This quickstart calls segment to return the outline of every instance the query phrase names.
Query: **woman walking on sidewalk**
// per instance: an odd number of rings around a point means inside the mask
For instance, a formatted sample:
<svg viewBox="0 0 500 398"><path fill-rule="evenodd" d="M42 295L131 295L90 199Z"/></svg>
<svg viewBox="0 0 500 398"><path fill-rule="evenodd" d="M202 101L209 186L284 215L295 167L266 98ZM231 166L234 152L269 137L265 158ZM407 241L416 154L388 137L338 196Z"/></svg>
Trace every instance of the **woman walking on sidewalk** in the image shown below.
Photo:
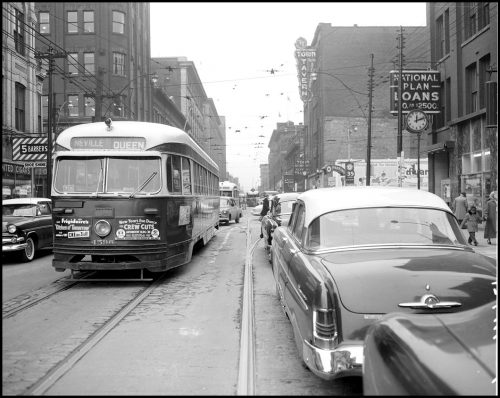
<svg viewBox="0 0 500 398"><path fill-rule="evenodd" d="M468 243L471 244L473 243L476 247L478 244L475 235L478 230L478 224L482 223L482 219L476 211L476 207L473 205L465 216L460 226L461 228L465 225L469 233Z"/></svg>
<svg viewBox="0 0 500 398"><path fill-rule="evenodd" d="M486 204L485 209L483 214L485 222L484 238L487 239L488 244L491 244L491 239L495 239L496 237L497 207L496 192L492 191Z"/></svg>

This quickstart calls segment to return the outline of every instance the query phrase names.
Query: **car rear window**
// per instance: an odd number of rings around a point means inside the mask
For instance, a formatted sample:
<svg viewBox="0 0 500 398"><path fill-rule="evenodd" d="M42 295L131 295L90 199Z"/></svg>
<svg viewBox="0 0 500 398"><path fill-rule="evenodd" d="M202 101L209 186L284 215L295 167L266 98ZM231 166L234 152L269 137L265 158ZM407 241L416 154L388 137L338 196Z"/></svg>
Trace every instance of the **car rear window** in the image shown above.
<svg viewBox="0 0 500 398"><path fill-rule="evenodd" d="M385 245L400 244L423 245L465 245L466 243L455 219L448 213L436 209L414 208L366 208L362 209L352 209L328 213L321 216L312 221L307 231L306 244L309 248L317 250L330 248L366 245Z"/></svg>

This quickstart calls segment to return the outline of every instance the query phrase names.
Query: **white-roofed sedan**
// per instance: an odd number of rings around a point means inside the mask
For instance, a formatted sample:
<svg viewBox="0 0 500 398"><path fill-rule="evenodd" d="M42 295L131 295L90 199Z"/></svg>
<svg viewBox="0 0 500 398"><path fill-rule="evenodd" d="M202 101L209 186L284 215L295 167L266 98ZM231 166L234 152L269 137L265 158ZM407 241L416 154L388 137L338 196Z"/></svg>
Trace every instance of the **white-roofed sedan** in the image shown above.
<svg viewBox="0 0 500 398"><path fill-rule="evenodd" d="M445 202L436 195L425 191L392 187L345 187L308 190L298 197L288 225L274 229L271 249L273 273L280 302L291 323L297 347L301 358L312 372L321 378L328 379L351 375L362 375L363 358L363 343L367 329L376 320L385 314L397 311L410 314L432 314L444 311L454 313L481 306L491 300L491 282L496 280L495 260L475 252L467 243L452 212Z"/></svg>

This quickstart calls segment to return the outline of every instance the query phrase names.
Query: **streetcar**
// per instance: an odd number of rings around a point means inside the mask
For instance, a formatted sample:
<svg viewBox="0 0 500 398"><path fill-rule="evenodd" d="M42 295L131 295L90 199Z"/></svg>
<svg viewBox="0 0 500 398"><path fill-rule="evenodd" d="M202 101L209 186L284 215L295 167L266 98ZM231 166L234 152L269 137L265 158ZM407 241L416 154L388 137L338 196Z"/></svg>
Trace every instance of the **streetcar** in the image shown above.
<svg viewBox="0 0 500 398"><path fill-rule="evenodd" d="M255 191L251 191L247 192L247 199L246 199L248 208L249 207L254 207L258 205L259 203L259 192L254 190Z"/></svg>
<svg viewBox="0 0 500 398"><path fill-rule="evenodd" d="M52 265L56 271L74 270L123 270L136 269L142 271L161 272L189 263L195 245L205 245L214 235L219 226L219 171L217 165L190 136L180 129L163 124L105 119L106 121L73 126L63 131L57 138L55 146L52 186L54 240Z"/></svg>

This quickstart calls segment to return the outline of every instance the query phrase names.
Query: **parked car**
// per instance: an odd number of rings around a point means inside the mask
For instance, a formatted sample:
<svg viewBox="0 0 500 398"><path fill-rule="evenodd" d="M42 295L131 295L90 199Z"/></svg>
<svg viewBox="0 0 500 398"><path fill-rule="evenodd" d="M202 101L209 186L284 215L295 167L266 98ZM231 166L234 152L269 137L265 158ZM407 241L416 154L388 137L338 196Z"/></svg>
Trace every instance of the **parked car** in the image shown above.
<svg viewBox="0 0 500 398"><path fill-rule="evenodd" d="M264 242L266 250L270 249L273 231L279 226L287 226L292 211L292 207L300 193L294 192L290 193L283 193L274 196L272 201L270 201L270 212L265 216L263 218L261 222L261 232L260 237L264 238Z"/></svg>
<svg viewBox="0 0 500 398"><path fill-rule="evenodd" d="M260 216L260 214L262 211L263 206L264 205L260 204L256 206L252 209L251 214L255 216Z"/></svg>
<svg viewBox="0 0 500 398"><path fill-rule="evenodd" d="M220 199L219 220L220 222L229 223L232 219L238 224L241 214L241 209L237 205L236 201L233 198L221 196Z"/></svg>
<svg viewBox="0 0 500 398"><path fill-rule="evenodd" d="M367 333L364 346L363 391L365 395L426 395L430 396L457 395L496 395L496 383L492 383L496 376L496 330L492 329L496 326L495 297L491 287L492 301L477 308L455 313L417 314L391 313L371 325Z"/></svg>
<svg viewBox="0 0 500 398"><path fill-rule="evenodd" d="M52 207L51 200L46 198L18 198L12 199L2 200L2 254L15 253L20 255L22 261L27 262L32 261L39 249L45 249L52 248L53 244Z"/></svg>
<svg viewBox="0 0 500 398"><path fill-rule="evenodd" d="M495 260L475 252L467 243L450 208L437 195L421 190L392 187L367 187L322 188L306 191L298 197L288 225L274 229L271 249L273 273L280 302L290 321L300 357L314 374L327 380L350 375L362 376L363 344L368 327L384 314L399 311L407 314L448 312L455 313L475 308L491 301L491 283L496 280L496 267Z"/></svg>

